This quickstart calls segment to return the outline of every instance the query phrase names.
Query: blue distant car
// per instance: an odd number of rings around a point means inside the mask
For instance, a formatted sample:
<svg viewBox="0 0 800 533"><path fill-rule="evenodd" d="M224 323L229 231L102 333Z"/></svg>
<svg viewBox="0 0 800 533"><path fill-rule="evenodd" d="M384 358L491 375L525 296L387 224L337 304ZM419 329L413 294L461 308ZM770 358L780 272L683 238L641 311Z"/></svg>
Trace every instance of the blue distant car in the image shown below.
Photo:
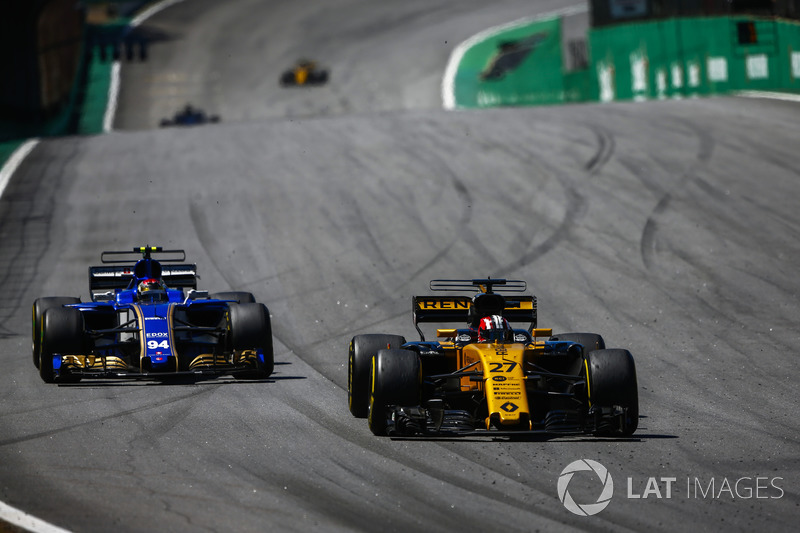
<svg viewBox="0 0 800 533"><path fill-rule="evenodd" d="M216 123L220 121L219 117L215 115L209 115L200 109L194 107L189 103L184 108L179 111L171 118L165 118L160 121L160 127L179 126L187 126L200 125L208 123Z"/></svg>
<svg viewBox="0 0 800 533"><path fill-rule="evenodd" d="M274 369L273 343L269 310L249 292L222 292L214 294L197 290L197 265L185 263L185 251L146 246L127 251L104 251L101 255L102 266L89 266L90 302L82 302L78 297L42 297L33 303L33 361L45 383L68 383L87 378L161 379L178 377L200 379L228 374L241 379L266 379Z"/></svg>

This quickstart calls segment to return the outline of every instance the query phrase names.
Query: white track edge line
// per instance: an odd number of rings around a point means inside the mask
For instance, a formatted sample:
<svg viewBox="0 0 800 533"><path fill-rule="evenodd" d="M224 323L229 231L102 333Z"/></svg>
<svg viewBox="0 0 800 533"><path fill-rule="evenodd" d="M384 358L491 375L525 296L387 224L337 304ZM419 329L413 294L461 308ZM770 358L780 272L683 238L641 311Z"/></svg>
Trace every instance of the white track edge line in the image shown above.
<svg viewBox="0 0 800 533"><path fill-rule="evenodd" d="M4 191L12 176L24 159L33 149L39 142L40 138L33 138L27 140L15 150L0 170L0 197L2 197Z"/></svg>
<svg viewBox="0 0 800 533"><path fill-rule="evenodd" d="M106 133L112 131L114 118L116 113L119 93L121 65L119 61L115 61L112 67L111 78L109 89L107 106L104 114L103 127L103 132ZM151 6L133 18L129 24L130 27L137 27L150 17L163 10L185 0L165 0L157 4Z"/></svg>
<svg viewBox="0 0 800 533"><path fill-rule="evenodd" d="M37 518L0 501L0 519L27 530L39 533L69 533L68 530L63 529ZM39 142L40 138L34 138L26 141L16 150L0 170L0 197L1 197L11 177L25 158ZM116 60L112 66L111 80L109 90L107 107L104 114L103 127L104 132L111 131L113 119L116 111L119 89L120 62ZM132 20L130 25L135 27L151 16L164 9L185 0L165 0L165 1L150 7Z"/></svg>
<svg viewBox="0 0 800 533"><path fill-rule="evenodd" d="M769 91L735 91L731 95L750 98L758 98L771 99L795 102L800 102L800 94Z"/></svg>
<svg viewBox="0 0 800 533"><path fill-rule="evenodd" d="M10 506L0 501L0 518L13 525L32 532L39 533L69 533L69 531L49 523Z"/></svg>

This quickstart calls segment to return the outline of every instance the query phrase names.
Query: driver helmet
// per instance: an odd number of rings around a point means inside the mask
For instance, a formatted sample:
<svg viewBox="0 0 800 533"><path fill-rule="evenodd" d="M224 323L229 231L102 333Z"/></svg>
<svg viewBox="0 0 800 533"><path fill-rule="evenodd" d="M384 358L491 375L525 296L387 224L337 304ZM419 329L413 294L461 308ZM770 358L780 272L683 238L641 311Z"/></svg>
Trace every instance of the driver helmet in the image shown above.
<svg viewBox="0 0 800 533"><path fill-rule="evenodd" d="M149 301L151 302L166 301L167 297L166 288L162 282L154 278L143 279L138 285L137 290L137 297L139 301Z"/></svg>
<svg viewBox="0 0 800 533"><path fill-rule="evenodd" d="M496 343L513 342L514 338L514 333L507 319L499 315L491 315L480 319L478 331L478 342L487 343Z"/></svg>

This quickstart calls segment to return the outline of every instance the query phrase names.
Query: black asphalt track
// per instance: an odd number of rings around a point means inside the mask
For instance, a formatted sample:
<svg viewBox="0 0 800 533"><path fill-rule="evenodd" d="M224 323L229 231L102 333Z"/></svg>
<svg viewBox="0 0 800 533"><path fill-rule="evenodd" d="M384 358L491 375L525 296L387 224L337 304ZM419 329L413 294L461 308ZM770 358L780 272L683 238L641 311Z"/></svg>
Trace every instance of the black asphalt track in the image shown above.
<svg viewBox="0 0 800 533"><path fill-rule="evenodd" d="M660 102L447 112L440 109L439 82L452 47L485 27L560 7L557 2L279 2L186 0L146 23L166 35L145 65L124 66L117 130L107 135L45 140L25 159L0 202L0 500L71 531L676 531L793 531L799 517L800 454L796 373L800 280L798 139L800 111L797 103L729 97ZM410 296L426 292L430 278L487 276L525 279L539 299L540 326L556 330L601 332L609 346L630 348L637 362L642 419L633 440L568 438L537 442L476 439L423 441L377 438L347 411L346 348L354 333L395 332L414 338ZM251 291L271 309L276 345L276 373L267 383L241 383L226 379L190 385L118 382L44 385L30 361L30 307L36 296L87 295L87 266L98 261L100 251L148 244L185 248L200 271L202 289ZM616 489L608 508L593 517L574 516L559 502L556 485L563 468L578 459L592 459L609 469ZM302 54L331 67L331 86L297 91L278 88L279 72ZM221 124L187 129L157 129L157 122L187 100L223 117ZM576 475L569 488L576 502L592 503L601 492L597 480Z"/></svg>

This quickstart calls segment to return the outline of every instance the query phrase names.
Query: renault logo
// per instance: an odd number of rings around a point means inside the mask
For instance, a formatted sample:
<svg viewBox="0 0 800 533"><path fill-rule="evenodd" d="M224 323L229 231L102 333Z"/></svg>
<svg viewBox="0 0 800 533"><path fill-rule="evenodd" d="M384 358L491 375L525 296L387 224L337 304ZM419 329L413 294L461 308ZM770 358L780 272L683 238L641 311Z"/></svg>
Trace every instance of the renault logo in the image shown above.
<svg viewBox="0 0 800 533"><path fill-rule="evenodd" d="M516 404L509 401L500 406L500 408L509 413L513 413L515 411L519 408Z"/></svg>

